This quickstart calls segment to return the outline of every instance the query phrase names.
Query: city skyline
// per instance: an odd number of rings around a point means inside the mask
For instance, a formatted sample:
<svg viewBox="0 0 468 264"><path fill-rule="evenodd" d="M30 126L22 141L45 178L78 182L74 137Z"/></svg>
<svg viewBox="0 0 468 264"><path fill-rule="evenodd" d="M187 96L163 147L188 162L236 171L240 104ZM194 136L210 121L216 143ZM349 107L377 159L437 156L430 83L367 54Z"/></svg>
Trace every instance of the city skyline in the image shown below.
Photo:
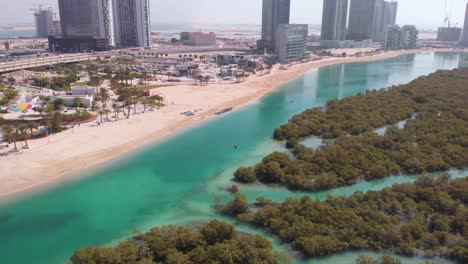
<svg viewBox="0 0 468 264"><path fill-rule="evenodd" d="M185 24L190 23L197 24L261 24L261 16L262 0L239 0L235 2L223 0L201 0L197 1L187 0L181 0L176 3L170 2L163 0L151 0L151 19L154 24ZM413 24L431 27L439 26L443 25L443 20L445 16L445 0L426 1L424 0L399 0L399 8L397 20L399 24ZM1 0L3 5L9 12L0 18L0 24L22 23L34 25L33 12L27 9L33 8L37 8L39 4L43 4L45 8L51 6L57 14L58 13L57 0L42 0L38 1L30 0L20 0L12 2L11 1ZM322 14L323 5L322 0L291 0L291 23L321 24ZM457 22L459 27L463 25L465 12L466 0L449 0L448 10L452 17L452 26ZM418 12L417 20L414 19L414 11L424 4L424 12ZM222 10L230 10L226 13ZM214 13L213 10L220 10ZM192 11L197 9L197 13Z"/></svg>

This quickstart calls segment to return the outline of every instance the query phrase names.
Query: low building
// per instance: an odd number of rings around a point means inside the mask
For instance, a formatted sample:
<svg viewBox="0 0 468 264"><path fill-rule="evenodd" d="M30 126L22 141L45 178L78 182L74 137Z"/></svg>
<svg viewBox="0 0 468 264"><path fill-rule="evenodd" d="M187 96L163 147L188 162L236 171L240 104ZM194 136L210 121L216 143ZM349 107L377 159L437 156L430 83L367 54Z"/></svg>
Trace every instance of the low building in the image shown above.
<svg viewBox="0 0 468 264"><path fill-rule="evenodd" d="M89 37L81 38L66 38L54 36L48 36L49 46L49 51L53 52L72 53L91 51L105 51L110 49L109 42L108 38L93 38Z"/></svg>
<svg viewBox="0 0 468 264"><path fill-rule="evenodd" d="M79 99L80 101L81 107L87 108L91 107L94 98L93 96L85 95L67 95L59 97L64 100L64 105L67 107L76 107L76 100Z"/></svg>
<svg viewBox="0 0 468 264"><path fill-rule="evenodd" d="M456 42L460 41L462 32L462 30L461 28L451 27L440 27L442 28L438 28L437 39L438 41L451 42Z"/></svg>
<svg viewBox="0 0 468 264"><path fill-rule="evenodd" d="M241 71L238 66L237 64L233 64L235 65L230 65L221 67L220 70L220 75L223 77L233 77L237 75Z"/></svg>
<svg viewBox="0 0 468 264"><path fill-rule="evenodd" d="M94 95L96 91L94 87L86 86L74 86L76 87L71 87L71 95L76 96L94 96Z"/></svg>
<svg viewBox="0 0 468 264"><path fill-rule="evenodd" d="M217 54L211 57L213 58L219 66L234 64L238 64L243 61L249 61L254 59L254 56L242 53L237 53L239 54Z"/></svg>
<svg viewBox="0 0 468 264"><path fill-rule="evenodd" d="M331 48L339 48L337 49L346 48L365 48L370 47L373 45L372 40L368 39L368 40L357 41L351 40L320 40L320 48L330 49Z"/></svg>
<svg viewBox="0 0 468 264"><path fill-rule="evenodd" d="M182 32L180 35L181 40L184 44L188 45L197 46L216 46L216 35L212 32L208 33L198 32Z"/></svg>
<svg viewBox="0 0 468 264"><path fill-rule="evenodd" d="M282 24L278 26L276 37L275 53L277 54L280 62L285 62L293 60L298 60L302 59L306 57L306 51L308 31L308 24Z"/></svg>
<svg viewBox="0 0 468 264"><path fill-rule="evenodd" d="M402 27L396 25L387 27L386 32L385 44L385 48L390 49L411 49L417 47L418 35L418 31L414 25L406 25Z"/></svg>
<svg viewBox="0 0 468 264"><path fill-rule="evenodd" d="M189 62L181 64L175 66L176 72L176 76L179 77L188 76L192 76L194 73L199 67L199 65L192 62Z"/></svg>

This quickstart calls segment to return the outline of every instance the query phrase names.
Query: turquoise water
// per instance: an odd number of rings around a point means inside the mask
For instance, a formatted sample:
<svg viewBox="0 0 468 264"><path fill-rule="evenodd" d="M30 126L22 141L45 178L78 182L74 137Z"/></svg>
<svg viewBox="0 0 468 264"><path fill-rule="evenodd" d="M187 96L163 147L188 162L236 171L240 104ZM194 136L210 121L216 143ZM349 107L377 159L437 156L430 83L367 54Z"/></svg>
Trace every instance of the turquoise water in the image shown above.
<svg viewBox="0 0 468 264"><path fill-rule="evenodd" d="M407 82L419 76L441 69L457 68L461 55L449 53L407 55L392 59L367 63L336 65L313 70L302 77L288 83L256 103L173 137L138 153L121 159L111 167L93 172L78 180L61 184L48 190L4 203L0 208L0 263L32 263L39 264L64 263L75 249L91 244L103 245L111 244L131 235L133 229L145 231L154 226L205 221L218 217L213 211L214 199L227 200L230 195L223 189L231 184L232 173L238 166L255 164L265 155L273 150L284 150L282 145L271 140L272 130L287 121L291 116L311 107L322 105L329 100L354 95L367 89L376 89ZM279 201L288 196L298 196L302 193L291 193L285 189L259 186L240 186L252 202L258 195ZM335 195L350 194L357 190L380 189L395 183L415 180L413 176L400 176L330 191ZM351 263L357 254L352 252L333 256L329 259L317 259L317 263ZM261 232L239 224L240 229L249 232ZM326 193L311 194L319 199L325 197ZM231 147L234 143L240 146L235 152ZM413 258L404 261L410 263L421 260ZM279 249L283 247L272 238ZM462 172L451 172L462 177Z"/></svg>

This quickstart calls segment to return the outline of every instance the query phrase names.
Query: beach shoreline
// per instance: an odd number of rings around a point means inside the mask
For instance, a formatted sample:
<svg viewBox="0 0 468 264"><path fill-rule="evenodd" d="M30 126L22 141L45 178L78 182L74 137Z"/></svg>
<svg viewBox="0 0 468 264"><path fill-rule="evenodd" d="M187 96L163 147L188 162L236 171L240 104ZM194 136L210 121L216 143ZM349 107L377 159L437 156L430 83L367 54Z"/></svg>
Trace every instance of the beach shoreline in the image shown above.
<svg viewBox="0 0 468 264"><path fill-rule="evenodd" d="M158 88L156 92L164 96L168 102L174 102L161 110L133 116L129 119L121 119L116 122L105 123L101 126L86 124L74 129L63 132L50 137L36 140L29 142L31 149L21 154L0 157L0 183L0 201L18 197L44 189L71 180L78 179L89 171L99 170L110 166L128 155L132 156L171 137L205 124L216 117L213 113L228 107L233 107L237 110L257 101L266 95L278 89L281 85L301 77L306 73L314 69L337 64L367 62L387 59L407 54L438 52L463 52L463 50L448 50L415 50L391 51L375 55L361 57L331 58L294 65L286 70L275 69L268 75L251 77L242 83L234 84L209 84L205 86L187 85L188 84ZM194 117L185 117L179 113L196 109L200 109Z"/></svg>

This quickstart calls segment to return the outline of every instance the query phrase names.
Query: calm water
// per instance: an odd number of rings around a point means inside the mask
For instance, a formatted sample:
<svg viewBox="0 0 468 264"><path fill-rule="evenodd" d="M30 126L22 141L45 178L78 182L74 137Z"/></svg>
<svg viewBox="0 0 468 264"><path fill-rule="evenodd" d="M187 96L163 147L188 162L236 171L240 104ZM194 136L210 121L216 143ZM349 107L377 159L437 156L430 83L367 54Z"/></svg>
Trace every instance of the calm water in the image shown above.
<svg viewBox="0 0 468 264"><path fill-rule="evenodd" d="M93 173L79 180L62 184L46 191L4 204L0 207L0 263L37 264L64 263L75 249L90 244L111 244L130 235L133 229L144 231L154 226L205 221L218 217L212 210L215 198L226 200L230 197L222 188L229 186L232 173L238 166L254 164L272 150L284 150L282 146L270 139L274 128L284 123L293 115L311 107L321 105L329 100L354 95L367 89L376 89L406 82L439 69L457 68L461 55L447 53L408 55L383 61L357 64L338 65L312 70L304 76L283 86L273 93L254 104L181 134L136 155L119 160L115 166ZM357 190L380 189L395 183L413 181L415 176L400 176L330 191L335 195L347 195ZM279 201L289 196L300 196L302 193L292 193L280 188L260 186L240 186L251 201L259 195ZM313 261L320 263L351 263L358 253L347 253ZM259 232L249 227L240 225L240 229L249 232ZM405 259L405 263L416 263L421 259ZM324 198L327 193L310 194L318 198ZM463 176L463 172L453 171L453 176ZM240 145L237 151L232 150L232 144ZM281 247L275 240L275 246Z"/></svg>

